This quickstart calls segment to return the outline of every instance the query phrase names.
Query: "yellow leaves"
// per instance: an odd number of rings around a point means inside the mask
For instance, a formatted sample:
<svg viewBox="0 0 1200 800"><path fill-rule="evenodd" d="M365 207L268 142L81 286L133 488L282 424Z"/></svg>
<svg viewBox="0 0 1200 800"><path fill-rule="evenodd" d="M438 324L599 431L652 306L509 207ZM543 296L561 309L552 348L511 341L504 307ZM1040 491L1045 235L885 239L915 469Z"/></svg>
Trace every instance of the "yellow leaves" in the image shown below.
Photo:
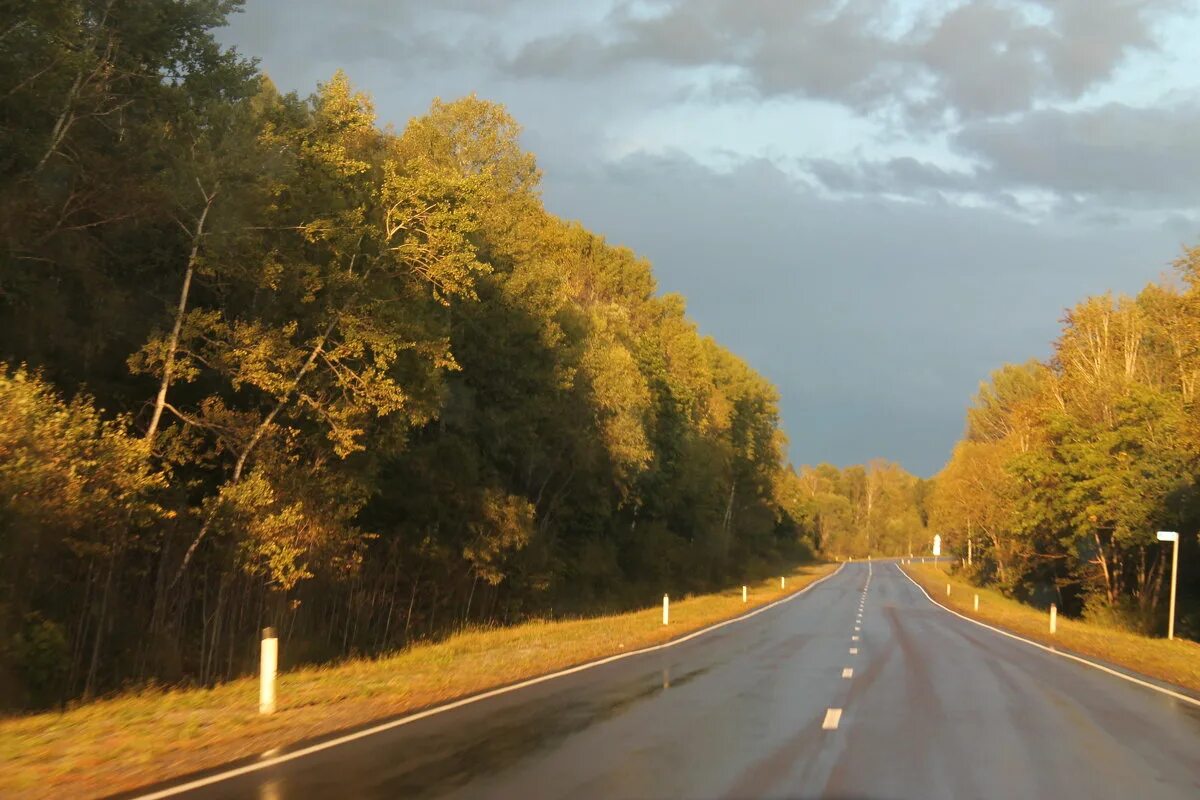
<svg viewBox="0 0 1200 800"><path fill-rule="evenodd" d="M607 451L619 473L628 479L649 465L652 455L645 427L651 400L649 389L631 353L608 332L601 322L588 340L580 365L584 377L590 389L597 424Z"/></svg>
<svg viewBox="0 0 1200 800"><path fill-rule="evenodd" d="M226 483L205 508L212 516L214 528L235 540L242 568L250 574L265 576L276 588L286 591L314 575L318 569L343 569L357 562L362 544L369 537L349 523L361 503L356 486L338 483L337 477L316 463L297 458L300 454L284 443L268 449L260 465L236 483Z"/></svg>
<svg viewBox="0 0 1200 800"><path fill-rule="evenodd" d="M475 299L474 280L490 269L479 260L469 236L478 230L477 212L481 185L480 177L458 174L432 164L426 158L417 158L407 163L390 162L385 165L385 175L381 195L383 205L382 234L383 242L400 266L431 285L433 298L444 305L452 298Z"/></svg>
<svg viewBox="0 0 1200 800"><path fill-rule="evenodd" d="M59 399L48 385L22 368L12 371L0 363L0 519L20 520L24 526L46 525L77 543L77 553L99 538L98 547L136 527L161 517L163 512L153 496L166 485L161 473L150 468L147 443L127 434L128 419L105 420L85 397L67 403Z"/></svg>
<svg viewBox="0 0 1200 800"><path fill-rule="evenodd" d="M352 177L368 171L372 166L363 156L376 145L380 135L375 126L375 113L371 101L365 94L354 92L345 73L339 70L329 82L319 87L315 102L316 127L318 135L306 143L305 155L323 166L336 176L344 178Z"/></svg>
<svg viewBox="0 0 1200 800"><path fill-rule="evenodd" d="M471 524L472 540L463 548L463 555L472 565L477 575L492 585L501 583L505 576L502 568L503 558L509 553L523 548L529 541L533 533L535 522L535 513L533 505L523 498L490 488L484 491L480 503L480 521Z"/></svg>

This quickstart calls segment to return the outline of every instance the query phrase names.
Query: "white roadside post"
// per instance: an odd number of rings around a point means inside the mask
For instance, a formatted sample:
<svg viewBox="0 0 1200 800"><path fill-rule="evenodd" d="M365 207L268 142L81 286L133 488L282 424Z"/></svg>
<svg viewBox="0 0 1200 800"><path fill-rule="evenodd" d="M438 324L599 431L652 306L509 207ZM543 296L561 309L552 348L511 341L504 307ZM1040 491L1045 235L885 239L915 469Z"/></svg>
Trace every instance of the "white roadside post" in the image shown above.
<svg viewBox="0 0 1200 800"><path fill-rule="evenodd" d="M748 598L747 586L743 584L742 591L742 602L745 603L747 602Z"/></svg>
<svg viewBox="0 0 1200 800"><path fill-rule="evenodd" d="M669 625L669 598L667 594L663 594L662 613L662 624L665 626Z"/></svg>
<svg viewBox="0 0 1200 800"><path fill-rule="evenodd" d="M1173 639L1175 617L1176 595L1179 547L1179 532L1160 531L1156 534L1159 541L1173 542L1172 571L1169 606L1168 636L1169 641Z"/></svg>
<svg viewBox="0 0 1200 800"><path fill-rule="evenodd" d="M278 641L274 627L266 627L262 632L260 666L260 693L259 708L260 714L271 714L275 711L276 703L275 683L278 661Z"/></svg>
<svg viewBox="0 0 1200 800"><path fill-rule="evenodd" d="M946 589L946 595L949 597L951 594L951 585L947 582Z"/></svg>
<svg viewBox="0 0 1200 800"><path fill-rule="evenodd" d="M979 595L976 593L974 596L974 610L977 612L979 609Z"/></svg>
<svg viewBox="0 0 1200 800"><path fill-rule="evenodd" d="M786 587L786 578L781 576L780 581L780 587L783 591Z"/></svg>
<svg viewBox="0 0 1200 800"><path fill-rule="evenodd" d="M1056 604L1052 603L1050 606L1049 630L1051 634L1056 634L1057 622L1056 618L1057 614Z"/></svg>

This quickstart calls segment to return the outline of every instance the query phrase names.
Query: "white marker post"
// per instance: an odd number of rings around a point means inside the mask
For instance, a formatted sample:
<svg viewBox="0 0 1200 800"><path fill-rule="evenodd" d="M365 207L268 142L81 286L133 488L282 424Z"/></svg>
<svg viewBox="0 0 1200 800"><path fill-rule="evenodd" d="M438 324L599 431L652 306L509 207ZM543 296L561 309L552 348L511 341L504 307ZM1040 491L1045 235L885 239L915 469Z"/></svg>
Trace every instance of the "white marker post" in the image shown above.
<svg viewBox="0 0 1200 800"><path fill-rule="evenodd" d="M974 596L974 610L977 612L979 609L979 595L976 593Z"/></svg>
<svg viewBox="0 0 1200 800"><path fill-rule="evenodd" d="M1049 630L1050 634L1056 634L1057 624L1057 613L1056 604L1050 604Z"/></svg>
<svg viewBox="0 0 1200 800"><path fill-rule="evenodd" d="M748 598L747 586L743 584L742 591L742 602L745 603L747 602Z"/></svg>
<svg viewBox="0 0 1200 800"><path fill-rule="evenodd" d="M946 595L949 597L951 594L951 585L948 583L946 586Z"/></svg>
<svg viewBox="0 0 1200 800"><path fill-rule="evenodd" d="M260 695L259 708L260 714L274 714L276 704L275 681L278 663L278 642L274 627L266 627L262 632L260 666Z"/></svg>
<svg viewBox="0 0 1200 800"><path fill-rule="evenodd" d="M1179 536L1178 532L1159 531L1157 535L1158 540L1173 542L1172 572L1169 606L1168 639L1172 641L1174 630L1178 564L1179 542Z"/></svg>
<svg viewBox="0 0 1200 800"><path fill-rule="evenodd" d="M786 578L781 576L780 581L780 587L783 591L786 587Z"/></svg>
<svg viewBox="0 0 1200 800"><path fill-rule="evenodd" d="M669 598L667 594L663 594L662 613L662 624L665 626L669 625Z"/></svg>

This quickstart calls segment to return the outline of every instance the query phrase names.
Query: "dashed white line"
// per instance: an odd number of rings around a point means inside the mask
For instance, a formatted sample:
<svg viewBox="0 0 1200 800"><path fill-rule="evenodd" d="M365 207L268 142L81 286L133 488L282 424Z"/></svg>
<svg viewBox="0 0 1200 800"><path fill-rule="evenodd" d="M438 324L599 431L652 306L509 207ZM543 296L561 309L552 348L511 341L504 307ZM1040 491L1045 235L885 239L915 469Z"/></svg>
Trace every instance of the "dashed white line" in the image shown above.
<svg viewBox="0 0 1200 800"><path fill-rule="evenodd" d="M845 667L842 671L842 678L847 679L852 678L853 674L853 669L850 667Z"/></svg>
<svg viewBox="0 0 1200 800"><path fill-rule="evenodd" d="M838 708L828 708L822 726L823 730L837 730L842 714L842 709Z"/></svg>
<svg viewBox="0 0 1200 800"><path fill-rule="evenodd" d="M857 635L853 635L852 637L852 641L859 641L860 637Z"/></svg>
<svg viewBox="0 0 1200 800"><path fill-rule="evenodd" d="M849 650L849 654L852 655L857 655L858 653L858 648L856 647L851 647Z"/></svg>

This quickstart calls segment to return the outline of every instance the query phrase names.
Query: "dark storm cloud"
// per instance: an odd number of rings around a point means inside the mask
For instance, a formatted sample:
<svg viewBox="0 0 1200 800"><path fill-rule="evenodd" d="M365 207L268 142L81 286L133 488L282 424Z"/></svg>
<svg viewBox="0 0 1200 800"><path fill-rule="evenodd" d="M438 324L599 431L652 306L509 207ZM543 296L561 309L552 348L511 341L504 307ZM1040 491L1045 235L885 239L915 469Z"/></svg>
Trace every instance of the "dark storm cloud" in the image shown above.
<svg viewBox="0 0 1200 800"><path fill-rule="evenodd" d="M691 0L652 4L653 13L635 12L633 4L620 4L603 26L549 35L526 43L506 65L520 76L585 75L643 60L681 67L719 67L739 70L739 80L764 96L793 95L831 100L865 112L883 103L897 104L915 117L933 119L948 111L964 119L1027 110L1039 99L1073 99L1108 77L1129 51L1152 48L1151 24L1180 5L1170 0L1032 0L1022 3L980 0L953 7L939 17L926 12L909 21L900 16L902 4L885 0L790 0Z"/></svg>

